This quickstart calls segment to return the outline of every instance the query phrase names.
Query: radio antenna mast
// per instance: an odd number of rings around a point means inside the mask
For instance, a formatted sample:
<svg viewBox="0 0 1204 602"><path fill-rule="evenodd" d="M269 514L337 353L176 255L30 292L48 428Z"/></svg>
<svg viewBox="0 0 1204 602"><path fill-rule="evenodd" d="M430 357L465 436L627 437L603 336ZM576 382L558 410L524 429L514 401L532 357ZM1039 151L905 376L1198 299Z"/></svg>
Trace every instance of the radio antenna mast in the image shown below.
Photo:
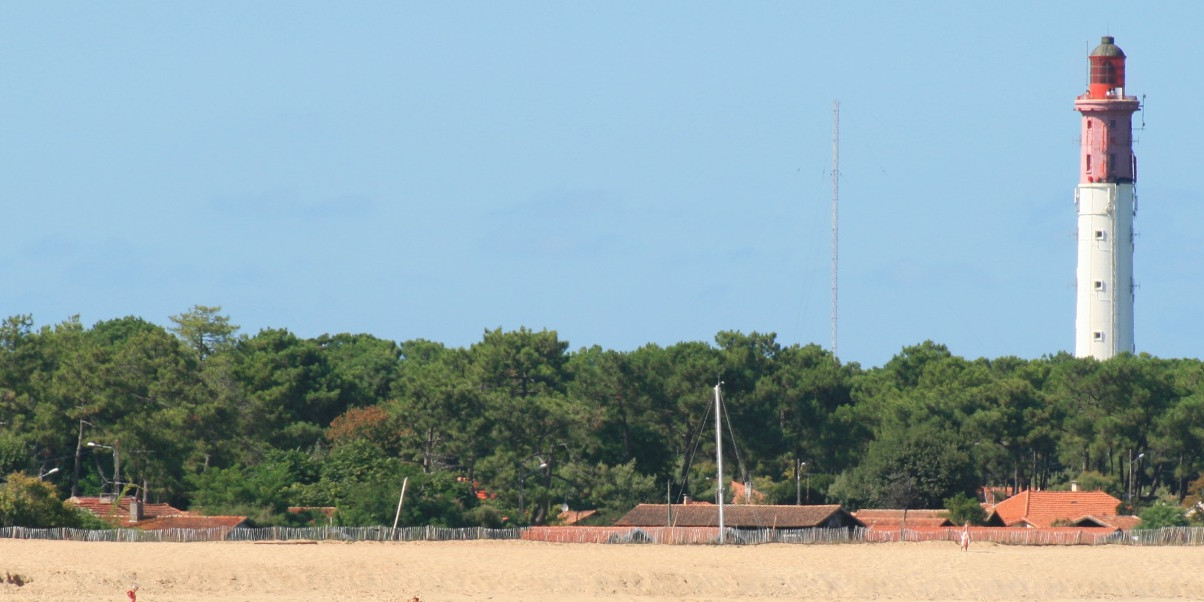
<svg viewBox="0 0 1204 602"><path fill-rule="evenodd" d="M831 350L833 358L837 360L838 288L838 261L839 239L838 214L839 200L839 100L834 100L833 105L832 174L831 229L832 227L831 246Z"/></svg>

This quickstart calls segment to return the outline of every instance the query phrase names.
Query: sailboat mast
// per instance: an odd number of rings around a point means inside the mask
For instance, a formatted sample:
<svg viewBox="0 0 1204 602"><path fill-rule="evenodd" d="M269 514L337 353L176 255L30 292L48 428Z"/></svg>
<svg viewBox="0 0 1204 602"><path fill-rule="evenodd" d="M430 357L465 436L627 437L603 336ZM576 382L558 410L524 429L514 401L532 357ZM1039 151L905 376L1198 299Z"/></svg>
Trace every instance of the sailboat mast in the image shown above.
<svg viewBox="0 0 1204 602"><path fill-rule="evenodd" d="M724 532L725 528L724 519L724 485L722 456L720 391L722 380L714 386L715 409L716 462L717 466L717 496L719 539L720 544L724 543Z"/></svg>

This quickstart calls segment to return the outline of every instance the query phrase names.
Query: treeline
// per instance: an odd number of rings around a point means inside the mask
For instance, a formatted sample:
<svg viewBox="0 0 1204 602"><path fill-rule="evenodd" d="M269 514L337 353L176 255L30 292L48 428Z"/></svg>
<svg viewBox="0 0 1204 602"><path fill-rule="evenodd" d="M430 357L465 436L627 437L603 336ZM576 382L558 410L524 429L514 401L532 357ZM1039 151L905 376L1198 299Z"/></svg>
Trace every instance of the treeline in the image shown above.
<svg viewBox="0 0 1204 602"><path fill-rule="evenodd" d="M906 348L879 369L841 363L818 345L781 345L773 334L719 332L713 343L689 342L623 352L591 347L574 350L553 331L490 330L468 349L422 340L395 342L364 334L337 334L305 339L278 328L243 337L219 308L199 306L172 318L171 329L132 316L84 327L77 319L35 329L32 316L10 316L0 326L0 474L24 472L56 485L61 496L123 490L182 507L250 515L259 524L289 524L316 518L286 512L288 506L335 506L341 524L391 524L402 484L408 482L402 524L493 525L553 523L561 509L599 509L601 520L613 519L637 503L715 497L713 386L723 380L725 460L730 479L751 483L767 503L841 502L852 507L940 507L949 497L971 495L979 486L1061 488L1071 482L1146 501L1196 496L1204 460L1204 363L1126 355L1102 362L1059 354L1039 359L963 359L932 341Z"/></svg>

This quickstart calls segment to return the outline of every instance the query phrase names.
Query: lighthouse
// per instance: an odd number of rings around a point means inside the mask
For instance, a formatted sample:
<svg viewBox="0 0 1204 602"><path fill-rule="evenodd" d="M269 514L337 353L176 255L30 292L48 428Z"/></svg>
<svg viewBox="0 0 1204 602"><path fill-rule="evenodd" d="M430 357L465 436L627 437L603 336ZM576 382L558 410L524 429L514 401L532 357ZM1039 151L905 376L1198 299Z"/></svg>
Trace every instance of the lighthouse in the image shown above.
<svg viewBox="0 0 1204 602"><path fill-rule="evenodd" d="M1140 102L1125 91L1125 55L1110 36L1105 36L1089 56L1088 90L1075 100L1075 110L1081 114L1080 180L1075 192L1077 215L1077 244L1075 356L1105 360L1119 353L1134 352L1133 219L1138 208L1135 190L1137 166L1132 147L1132 114L1140 108Z"/></svg>

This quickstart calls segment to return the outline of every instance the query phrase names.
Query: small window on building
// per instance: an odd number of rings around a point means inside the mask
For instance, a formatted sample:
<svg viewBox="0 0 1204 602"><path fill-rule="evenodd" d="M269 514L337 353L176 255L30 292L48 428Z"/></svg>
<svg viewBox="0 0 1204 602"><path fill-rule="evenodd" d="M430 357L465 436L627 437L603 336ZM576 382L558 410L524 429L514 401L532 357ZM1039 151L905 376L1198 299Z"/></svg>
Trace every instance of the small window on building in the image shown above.
<svg viewBox="0 0 1204 602"><path fill-rule="evenodd" d="M1105 282L1096 280L1093 284L1094 291L1105 291Z"/></svg>
<svg viewBox="0 0 1204 602"><path fill-rule="evenodd" d="M1100 331L1094 331L1093 334L1093 340L1096 342L1104 342L1104 333Z"/></svg>
<svg viewBox="0 0 1204 602"><path fill-rule="evenodd" d="M1094 239L1098 241L1102 241L1107 239L1105 230L1094 230Z"/></svg>
<svg viewBox="0 0 1204 602"><path fill-rule="evenodd" d="M1092 130L1092 120L1088 119L1086 122L1086 128L1090 130L1091 128Z"/></svg>
<svg viewBox="0 0 1204 602"><path fill-rule="evenodd" d="M1090 154L1087 154L1085 158L1086 162L1086 171L1089 172L1092 170L1092 158Z"/></svg>

